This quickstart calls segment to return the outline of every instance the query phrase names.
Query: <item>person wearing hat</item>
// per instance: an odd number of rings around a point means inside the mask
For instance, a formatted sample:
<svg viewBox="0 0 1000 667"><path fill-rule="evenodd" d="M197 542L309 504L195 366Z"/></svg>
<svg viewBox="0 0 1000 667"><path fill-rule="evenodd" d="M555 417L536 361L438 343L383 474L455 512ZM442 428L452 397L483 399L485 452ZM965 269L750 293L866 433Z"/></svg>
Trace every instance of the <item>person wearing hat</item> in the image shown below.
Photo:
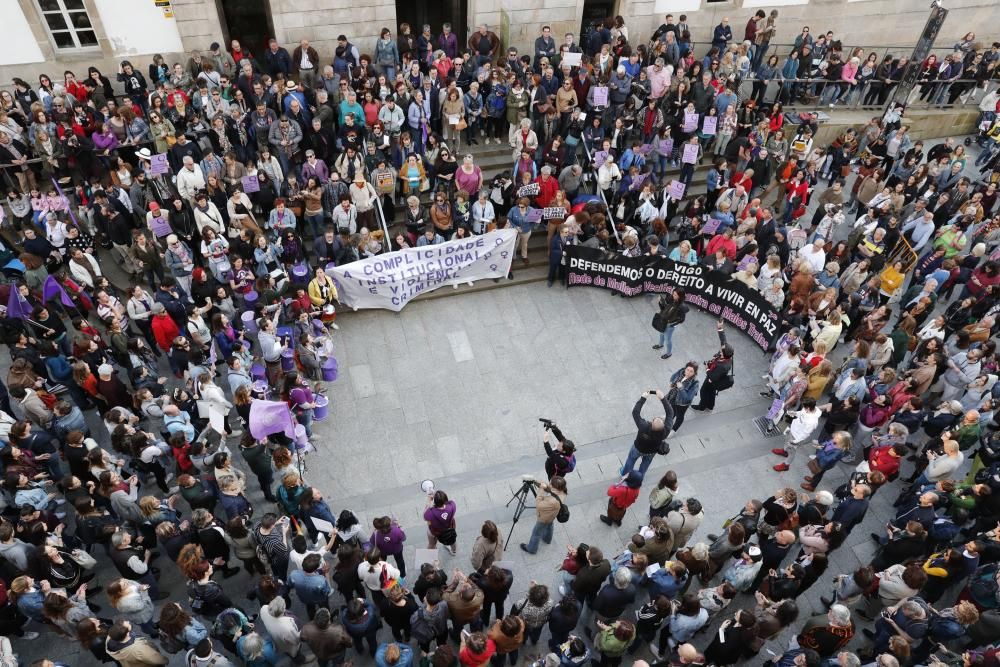
<svg viewBox="0 0 1000 667"><path fill-rule="evenodd" d="M602 522L610 526L614 525L621 526L626 511L638 498L643 479L643 473L633 470L622 476L619 481L608 488L607 493L609 497L607 509L607 514L603 514L599 517Z"/></svg>
<svg viewBox="0 0 1000 667"><path fill-rule="evenodd" d="M164 239L172 233L172 229L170 225L170 215L169 211L161 209L159 202L153 201L149 203L149 209L145 216L146 220L146 225L156 241L156 245L161 247L165 246Z"/></svg>

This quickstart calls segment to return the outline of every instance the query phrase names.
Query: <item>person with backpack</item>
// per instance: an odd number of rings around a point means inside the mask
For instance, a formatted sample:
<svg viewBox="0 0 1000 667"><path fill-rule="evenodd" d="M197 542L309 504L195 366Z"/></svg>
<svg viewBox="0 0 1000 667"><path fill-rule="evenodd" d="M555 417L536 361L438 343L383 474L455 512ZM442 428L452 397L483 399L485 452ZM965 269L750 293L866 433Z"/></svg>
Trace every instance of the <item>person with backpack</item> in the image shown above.
<svg viewBox="0 0 1000 667"><path fill-rule="evenodd" d="M662 390L644 392L640 397L633 408L632 415L638 431L625 462L619 471L619 475L626 475L634 469L636 461L641 457L640 472L644 477L651 464L655 455L659 453L665 454L669 453L669 444L665 441L670 431L667 425L674 422L673 408ZM641 410L649 395L655 395L664 408L665 416L648 421L641 416Z"/></svg>
<svg viewBox="0 0 1000 667"><path fill-rule="evenodd" d="M732 387L734 383L733 364L734 351L732 347L727 343L722 320L716 325L721 347L719 351L710 361L706 362L707 368L705 381L701 384L700 401L697 405L690 406L696 411L710 411L714 409L716 397L719 392Z"/></svg>
<svg viewBox="0 0 1000 667"><path fill-rule="evenodd" d="M565 499L568 493L567 485L564 478L558 475L551 478L550 482L535 482L538 489L536 500L536 523L533 528L528 543L520 543L521 551L531 554L536 553L539 545L539 541L543 541L547 544L551 543L554 530L554 523L557 519L561 524L569 520L569 511L565 504Z"/></svg>
<svg viewBox="0 0 1000 667"><path fill-rule="evenodd" d="M575 469L576 463L574 442L565 438L557 426L553 423L549 422L546 426L543 436L543 444L547 457L545 464L546 473L549 479L557 476L564 477ZM558 444L553 448L549 442L549 435L550 431L556 438Z"/></svg>

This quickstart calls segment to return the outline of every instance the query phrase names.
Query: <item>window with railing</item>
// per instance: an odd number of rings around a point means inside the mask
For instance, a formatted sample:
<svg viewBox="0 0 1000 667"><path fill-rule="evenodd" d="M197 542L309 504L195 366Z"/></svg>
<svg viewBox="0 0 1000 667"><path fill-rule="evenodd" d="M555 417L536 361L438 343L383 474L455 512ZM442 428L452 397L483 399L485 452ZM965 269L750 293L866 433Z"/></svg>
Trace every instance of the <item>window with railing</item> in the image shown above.
<svg viewBox="0 0 1000 667"><path fill-rule="evenodd" d="M84 4L84 0L36 0L37 7L54 46L58 50L88 49L98 47L98 39L88 12Z"/></svg>

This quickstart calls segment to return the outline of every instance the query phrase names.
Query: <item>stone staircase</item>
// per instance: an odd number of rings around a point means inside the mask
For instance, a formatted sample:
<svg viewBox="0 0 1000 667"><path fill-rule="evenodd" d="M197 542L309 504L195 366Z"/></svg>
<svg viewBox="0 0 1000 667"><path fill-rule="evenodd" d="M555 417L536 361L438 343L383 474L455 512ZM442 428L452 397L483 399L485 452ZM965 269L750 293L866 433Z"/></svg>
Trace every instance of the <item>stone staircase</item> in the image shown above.
<svg viewBox="0 0 1000 667"><path fill-rule="evenodd" d="M547 278L548 266L546 251L546 234L542 231L535 232L529 241L527 263L522 262L520 256L516 257L512 266L513 279L487 280L478 281L471 287L463 284L454 289L440 289L418 295L414 300L442 298L455 293L468 293L542 281ZM493 143L486 145L481 137L478 145L464 145L454 153L460 157L468 153L473 155L476 164L482 170L484 183L488 183L497 175L513 167L512 150L506 143L499 145ZM704 161L697 166L693 180L689 190L693 192L703 192L706 180L706 175L711 166L710 161ZM405 211L403 206L397 206L394 218L387 221L391 236L404 228ZM431 193L421 193L421 204L428 205L431 200ZM667 172L671 177L679 177L680 168L669 168Z"/></svg>

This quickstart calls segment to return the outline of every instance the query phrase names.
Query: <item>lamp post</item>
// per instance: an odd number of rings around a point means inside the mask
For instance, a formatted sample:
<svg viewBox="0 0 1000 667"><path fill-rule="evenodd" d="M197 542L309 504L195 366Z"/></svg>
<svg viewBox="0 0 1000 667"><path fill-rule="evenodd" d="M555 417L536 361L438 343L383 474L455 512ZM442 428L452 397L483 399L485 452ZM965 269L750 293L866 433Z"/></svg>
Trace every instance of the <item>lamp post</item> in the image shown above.
<svg viewBox="0 0 1000 667"><path fill-rule="evenodd" d="M939 0L933 0L930 7L930 13L926 24L914 48L908 64L899 83L895 88L884 112L886 113L898 103L905 104L918 79L923 61L928 57L932 49L936 38L949 12Z"/></svg>

